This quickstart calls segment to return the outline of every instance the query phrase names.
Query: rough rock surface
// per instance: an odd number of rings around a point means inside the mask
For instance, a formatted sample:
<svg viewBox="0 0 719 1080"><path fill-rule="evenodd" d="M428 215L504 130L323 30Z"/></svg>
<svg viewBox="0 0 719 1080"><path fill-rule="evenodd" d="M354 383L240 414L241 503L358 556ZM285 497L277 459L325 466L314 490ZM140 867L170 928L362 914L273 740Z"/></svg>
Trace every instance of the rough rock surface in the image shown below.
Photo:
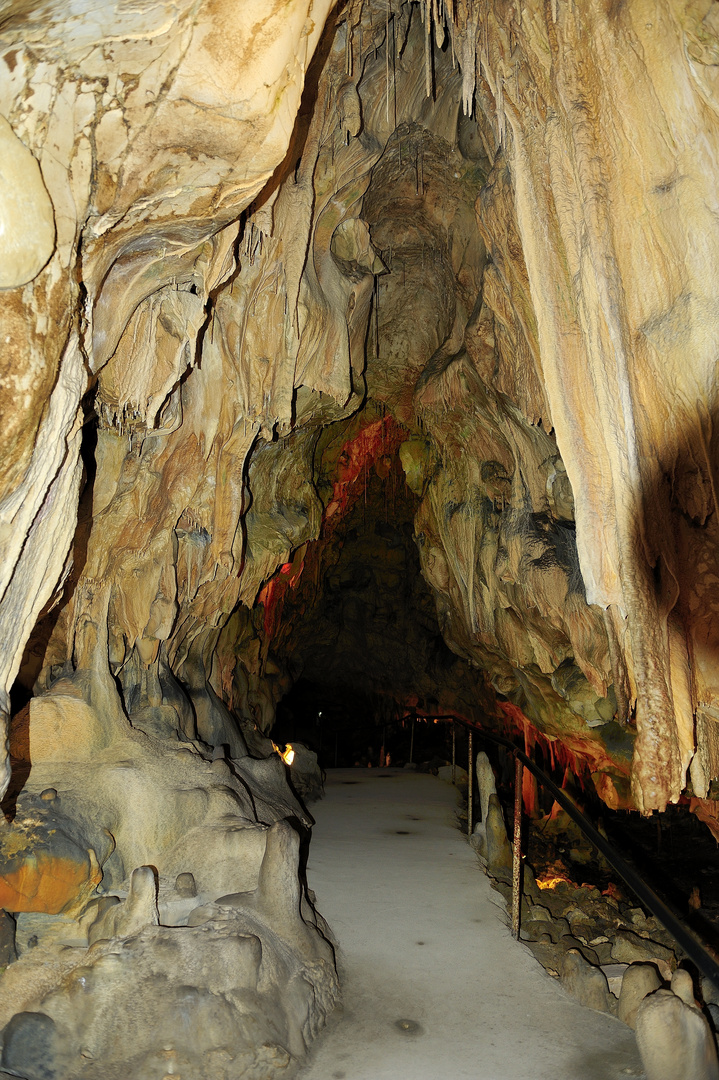
<svg viewBox="0 0 719 1080"><path fill-rule="evenodd" d="M561 984L566 991L586 1007L612 1014L616 1013L616 1002L609 990L607 980L600 968L589 963L578 950L571 949L565 954L561 971Z"/></svg>
<svg viewBox="0 0 719 1080"><path fill-rule="evenodd" d="M118 931L126 925L107 897L128 892L133 870L156 867L161 907L193 900L172 890L179 874L193 874L201 907L228 895L256 895L266 834L301 813L268 740L278 701L303 670L351 688L361 682L425 714L454 712L542 742L549 755L588 774L607 805L659 811L691 786L695 812L716 829L710 782L719 775L716 362L719 19L711 0L611 5L595 0L454 5L400 0L180 1L107 5L6 2L0 8L0 350L0 732L12 725L11 746L0 745L0 792L8 825L0 835L0 904L19 914L18 941L37 940L44 968L26 950L2 980L26 970L33 989L8 1035L11 1058L40 1031L61 1055L76 1015L57 1006L53 1027L32 1018L74 969L63 948L86 949L89 911ZM318 984L298 978L290 1029L314 1030L333 995L334 975L324 968ZM166 944L162 921L138 931L137 970L158 979ZM199 1027L206 993L224 993L220 968L206 983L194 974ZM125 973L103 958L97 983L125 994ZM224 914L205 925L245 937ZM235 881L238 845L247 847L244 882ZM315 926L316 961L330 964ZM287 1033L283 1052L296 1056L299 1040ZM280 1054L257 1069L285 1068Z"/></svg>
<svg viewBox="0 0 719 1080"><path fill-rule="evenodd" d="M336 1000L337 989L333 952L298 880L300 836L286 819L310 822L287 785L284 765L267 741L267 757L214 758L196 741L163 741L120 722L120 701L115 692L115 726L107 721L108 696L99 712L82 700L77 687L98 690L95 671L65 680L65 707L69 728L81 746L95 743L93 754L75 755L71 745L61 761L52 741L43 741L46 719L42 711L29 710L28 745L39 748L17 806L13 826L0 834L0 904L17 913L19 959L4 972L0 1012L6 1066L34 1076L31 1051L37 1023L53 1044L47 1067L58 1077L151 1076L165 1058L195 1077L269 1076L302 1055ZM179 1028L178 1012L188 1019Z"/></svg>
<svg viewBox="0 0 719 1080"><path fill-rule="evenodd" d="M678 1080L690 1076L700 1080L718 1080L719 1068L715 1043L708 1022L696 1007L687 1003L670 990L659 990L644 999L637 1013L636 1022L637 1041L648 1080Z"/></svg>

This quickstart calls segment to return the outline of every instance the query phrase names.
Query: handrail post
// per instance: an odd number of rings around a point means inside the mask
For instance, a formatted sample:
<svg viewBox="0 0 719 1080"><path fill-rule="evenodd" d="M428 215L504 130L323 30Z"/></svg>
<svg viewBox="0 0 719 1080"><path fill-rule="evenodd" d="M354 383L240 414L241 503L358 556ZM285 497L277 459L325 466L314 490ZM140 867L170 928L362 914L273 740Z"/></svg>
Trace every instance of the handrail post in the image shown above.
<svg viewBox="0 0 719 1080"><path fill-rule="evenodd" d="M451 777L453 786L455 784L456 776L456 725L453 719L452 724L452 770Z"/></svg>
<svg viewBox="0 0 719 1080"><path fill-rule="evenodd" d="M468 838L471 838L473 831L473 733L471 728L468 733Z"/></svg>
<svg viewBox="0 0 719 1080"><path fill-rule="evenodd" d="M524 766L519 757L515 755L514 827L513 832L513 870L512 893L513 900L512 919L512 934L515 939L519 939L521 902L521 838L522 816L522 794Z"/></svg>

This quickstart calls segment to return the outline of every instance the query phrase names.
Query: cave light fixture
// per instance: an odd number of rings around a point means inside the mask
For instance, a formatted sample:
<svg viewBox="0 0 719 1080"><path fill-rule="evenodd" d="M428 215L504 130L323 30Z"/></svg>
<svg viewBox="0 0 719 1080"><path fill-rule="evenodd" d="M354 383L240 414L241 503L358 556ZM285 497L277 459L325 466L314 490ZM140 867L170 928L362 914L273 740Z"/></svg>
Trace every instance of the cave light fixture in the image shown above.
<svg viewBox="0 0 719 1080"><path fill-rule="evenodd" d="M275 751L277 753L287 766L291 766L295 757L295 751L291 744L286 744L284 751L274 742L272 744Z"/></svg>

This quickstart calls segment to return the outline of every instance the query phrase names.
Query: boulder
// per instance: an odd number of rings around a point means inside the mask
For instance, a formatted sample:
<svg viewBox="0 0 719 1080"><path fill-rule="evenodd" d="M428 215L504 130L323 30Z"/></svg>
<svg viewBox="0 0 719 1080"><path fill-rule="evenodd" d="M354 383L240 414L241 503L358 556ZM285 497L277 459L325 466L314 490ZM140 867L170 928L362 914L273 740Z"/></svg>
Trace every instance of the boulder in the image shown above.
<svg viewBox="0 0 719 1080"><path fill-rule="evenodd" d="M712 981L705 976L702 976L701 983L702 998L706 1004L712 1003L719 1006L719 987Z"/></svg>
<svg viewBox="0 0 719 1080"><path fill-rule="evenodd" d="M558 943L562 938L570 935L570 928L565 919L548 919L544 917L542 910L535 915L535 907L527 912L527 918L523 918L521 926L521 935L524 940L539 940L543 935L547 935L554 943Z"/></svg>
<svg viewBox="0 0 719 1080"><path fill-rule="evenodd" d="M710 1002L716 1005L719 1005L719 986L716 986L706 975L702 975L702 997L707 1005Z"/></svg>
<svg viewBox="0 0 719 1080"><path fill-rule="evenodd" d="M466 787L467 783L468 775L466 770L457 764L454 768L454 783L458 786ZM438 768L437 773L438 778L448 783L452 783L452 775L453 769L451 765L443 765Z"/></svg>
<svg viewBox="0 0 719 1080"><path fill-rule="evenodd" d="M545 924L547 928L544 933L540 935L536 941L526 940L526 944L540 964L551 974L560 976L565 956L570 950L574 950L582 955L586 962L592 966L599 967L599 961L596 953L590 948L584 945L570 935L563 935L558 941L554 942L549 931L549 924Z"/></svg>
<svg viewBox="0 0 719 1080"><path fill-rule="evenodd" d="M660 961L664 964L670 964L675 961L675 956L670 949L651 940L640 936L628 930L619 930L615 933L611 953L612 958L618 962L632 964L636 962L649 963Z"/></svg>
<svg viewBox="0 0 719 1080"><path fill-rule="evenodd" d="M28 1080L56 1080L57 1035L54 1021L47 1014L36 1012L21 1012L14 1015L3 1030L2 1039L3 1047L1 1060L3 1067Z"/></svg>
<svg viewBox="0 0 719 1080"><path fill-rule="evenodd" d="M55 914L82 906L83 900L89 896L103 878L94 849L82 846L80 841L58 826L36 836L32 831L11 835L10 830L0 831L0 907L9 912L40 912Z"/></svg>
<svg viewBox="0 0 719 1080"><path fill-rule="evenodd" d="M552 924L539 920L530 919L522 920L520 932L521 939L525 941L539 941L543 938L549 938L549 940L556 941L556 935L552 935Z"/></svg>
<svg viewBox="0 0 719 1080"><path fill-rule="evenodd" d="M600 960L595 950L577 939L574 935L568 934L564 934L559 938L558 945L566 952L573 949L580 953L584 957L587 962L593 966L600 967Z"/></svg>

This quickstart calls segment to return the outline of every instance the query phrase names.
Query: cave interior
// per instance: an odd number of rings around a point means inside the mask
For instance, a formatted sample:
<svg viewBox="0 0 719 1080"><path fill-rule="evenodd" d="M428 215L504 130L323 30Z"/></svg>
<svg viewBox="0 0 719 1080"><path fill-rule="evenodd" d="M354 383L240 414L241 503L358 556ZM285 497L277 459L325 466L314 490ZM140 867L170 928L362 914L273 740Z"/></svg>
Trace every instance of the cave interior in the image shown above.
<svg viewBox="0 0 719 1080"><path fill-rule="evenodd" d="M713 942L719 902L719 575L717 360L719 313L719 3L530 0L290 0L283 4L199 0L73 5L5 0L0 5L0 410L0 719L5 735L0 763L0 1025L4 1068L35 1079L22 1047L52 1045L58 1080L154 1076L171 1018L191 995L185 1074L205 1080L277 1076L303 1057L339 995L329 933L299 873L323 772L334 768L442 770L453 757L466 768L470 727L489 756L508 821L512 814L509 758L481 741L482 729L515 741L630 850L681 907L702 882L702 932ZM606 891L612 874L586 856L560 873ZM556 868L576 840L531 841L530 859ZM554 821L553 800L528 783L523 803L532 821Z"/></svg>

